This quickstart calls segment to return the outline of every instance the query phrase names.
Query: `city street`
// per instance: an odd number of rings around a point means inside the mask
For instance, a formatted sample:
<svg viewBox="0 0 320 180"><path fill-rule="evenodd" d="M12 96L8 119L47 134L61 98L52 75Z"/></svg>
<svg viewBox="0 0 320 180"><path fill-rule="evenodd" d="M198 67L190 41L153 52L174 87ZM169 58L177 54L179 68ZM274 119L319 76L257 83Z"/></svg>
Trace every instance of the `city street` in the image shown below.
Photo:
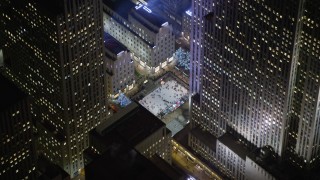
<svg viewBox="0 0 320 180"><path fill-rule="evenodd" d="M181 151L177 150L173 150L172 157L173 163L185 171L190 175L199 180L210 180L214 179L213 177L209 177L201 167L195 162L193 162L187 158L187 155L183 154Z"/></svg>
<svg viewBox="0 0 320 180"><path fill-rule="evenodd" d="M195 158L190 156L190 154L186 153L186 151L175 143L173 143L172 160L173 164L185 171L186 173L199 180L221 180L221 178L217 175L211 171L212 172L208 172L207 168L203 166L204 165Z"/></svg>

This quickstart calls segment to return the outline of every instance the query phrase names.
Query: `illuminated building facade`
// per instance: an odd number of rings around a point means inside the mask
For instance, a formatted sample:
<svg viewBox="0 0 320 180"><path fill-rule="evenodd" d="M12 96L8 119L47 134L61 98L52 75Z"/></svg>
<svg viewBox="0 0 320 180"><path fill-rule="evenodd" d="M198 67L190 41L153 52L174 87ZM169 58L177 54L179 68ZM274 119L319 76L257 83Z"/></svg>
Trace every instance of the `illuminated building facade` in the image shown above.
<svg viewBox="0 0 320 180"><path fill-rule="evenodd" d="M320 54L320 18L319 14L320 2L315 0L304 0L299 12L298 21L299 22L296 35L298 39L297 41L297 45L294 49L297 63L295 74L295 85L293 91L293 98L288 135L288 152L299 156L299 159L291 159L294 161L299 161L299 166L303 166L306 165L311 167L319 161L320 157L320 111L319 107L320 99L320 60L319 62Z"/></svg>
<svg viewBox="0 0 320 180"><path fill-rule="evenodd" d="M243 0L239 1L210 1L194 0L191 40L191 79L190 85L192 101L199 99L192 103L191 118L193 128L197 127L215 136L216 150L213 154L202 155L211 157L210 161L215 164L230 177L237 179L245 179L247 153L239 155L239 149L233 149L227 144L219 143L219 139L227 133L232 135L234 143L244 144L248 150L268 146L277 156L290 159L293 164L301 168L313 166L320 154L318 145L320 137L319 120L319 88L320 62L318 61L320 48L319 27L320 19L316 12L320 6L318 2L310 0L296 1L292 0L276 1ZM201 151L201 147L210 147L206 142L190 134L190 146L196 151ZM226 164L225 159L236 163Z"/></svg>
<svg viewBox="0 0 320 180"><path fill-rule="evenodd" d="M104 60L102 16L102 3L98 0L76 0L42 1L35 0L31 1L6 0L1 2L0 12L0 32L5 42L3 47L4 65L2 72L35 99L32 105L32 113L39 138L37 144L37 153L45 155L48 159L61 167L73 177L83 166L82 152L88 145L88 138L87 133L107 117L106 80L106 66Z"/></svg>
<svg viewBox="0 0 320 180"><path fill-rule="evenodd" d="M192 0L192 4L191 33L190 38L191 36L190 45L190 81L189 85L190 95L194 95L199 92L199 88L201 81L201 74L200 76L201 71L203 51L202 42L203 21L203 17L207 14L212 11L213 5L213 0L208 0L204 1L200 0Z"/></svg>
<svg viewBox="0 0 320 180"><path fill-rule="evenodd" d="M32 128L31 112L30 101L30 97L23 93L13 84L0 75L1 90L0 91L0 138L1 142L0 149L0 179L35 179L36 175L35 170L35 159L34 142Z"/></svg>
<svg viewBox="0 0 320 180"><path fill-rule="evenodd" d="M132 89L135 83L134 64L132 59L131 54L125 46L115 39L108 33L104 33L105 54L108 77L107 90L109 96L114 97L118 96L119 92L126 92L131 89Z"/></svg>
<svg viewBox="0 0 320 180"><path fill-rule="evenodd" d="M152 73L159 71L161 67L167 66L174 52L174 48L175 38L172 30L172 26L160 16L152 12L152 10L142 4L136 5L132 2L123 0L117 1L112 1L104 0L104 30L127 47L135 58L135 59L141 66L146 68Z"/></svg>

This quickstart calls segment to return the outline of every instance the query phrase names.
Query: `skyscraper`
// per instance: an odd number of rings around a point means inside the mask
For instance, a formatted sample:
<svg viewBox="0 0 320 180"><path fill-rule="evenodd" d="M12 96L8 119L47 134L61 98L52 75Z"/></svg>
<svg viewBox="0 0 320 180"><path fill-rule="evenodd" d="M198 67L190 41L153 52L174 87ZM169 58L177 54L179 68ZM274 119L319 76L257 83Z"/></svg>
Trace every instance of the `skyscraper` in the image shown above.
<svg viewBox="0 0 320 180"><path fill-rule="evenodd" d="M200 71L202 64L201 60L202 54L203 49L201 45L202 44L203 18L205 15L212 11L214 5L212 0L200 1L202 0L193 0L192 3L192 12L191 33L190 38L191 36L190 45L191 58L190 67L190 87L189 89L191 94L199 93L200 79Z"/></svg>
<svg viewBox="0 0 320 180"><path fill-rule="evenodd" d="M293 100L291 108L288 134L288 140L287 148L288 152L298 155L302 161L298 164L312 166L313 163L319 162L320 150L320 111L319 107L320 99L320 51L320 33L319 35L320 27L320 1L305 0L300 8L298 19L298 26L297 32L295 35L298 43L295 48L294 54L297 58L295 74L295 83L293 91Z"/></svg>
<svg viewBox="0 0 320 180"><path fill-rule="evenodd" d="M248 149L259 148L268 146L280 157L288 157L293 163L299 167L311 166L318 159L320 154L319 147L320 131L319 127L320 113L319 107L320 79L319 45L320 41L319 31L320 20L319 11L320 3L312 0L284 0L280 2L275 0L265 1L261 0L231 0L225 1L193 0L193 21L191 37L191 78L190 88L192 95L192 127L199 127L213 135L221 142L227 139L225 133L231 134L238 141L245 145ZM202 154L218 165L224 164L221 159L224 153L217 145L215 153L207 154ZM190 146L199 152L204 141L195 141L196 137L190 137ZM231 170L235 165L220 167ZM244 177L237 176L230 171L233 177Z"/></svg>
<svg viewBox="0 0 320 180"><path fill-rule="evenodd" d="M64 168L73 177L83 165L82 151L88 146L88 138L87 133L107 117L106 80L105 76L106 68L104 60L102 14L102 5L100 0L67 0L49 1L31 0L27 1L13 0L3 0L0 7L0 33L4 40L2 46L4 61L3 73L32 96L35 100L32 104L32 114L35 120L36 128L39 135L37 146L38 153L43 154L53 162Z"/></svg>
<svg viewBox="0 0 320 180"><path fill-rule="evenodd" d="M0 150L0 178L5 180L10 179L33 179L36 177L35 168L36 164L35 163L34 140L33 137L31 116L30 109L30 97L21 91L11 82L6 79L0 75L0 82L1 86L0 93L0 137L1 141Z"/></svg>

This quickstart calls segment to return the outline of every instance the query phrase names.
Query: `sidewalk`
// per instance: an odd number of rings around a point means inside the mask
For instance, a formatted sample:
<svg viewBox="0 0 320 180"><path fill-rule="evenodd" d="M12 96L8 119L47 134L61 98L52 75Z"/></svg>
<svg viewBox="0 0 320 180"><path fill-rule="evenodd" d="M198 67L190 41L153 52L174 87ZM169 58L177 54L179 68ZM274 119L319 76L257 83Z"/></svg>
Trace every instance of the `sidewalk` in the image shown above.
<svg viewBox="0 0 320 180"><path fill-rule="evenodd" d="M160 68L160 70L152 74L151 74L150 70L147 70L147 68L143 67L135 61L134 64L135 62L135 68L137 72L143 76L147 76L146 77L151 79L155 79L163 75L167 72L173 69L174 69L175 65L176 65L176 61L174 60L173 60L164 67L162 68Z"/></svg>

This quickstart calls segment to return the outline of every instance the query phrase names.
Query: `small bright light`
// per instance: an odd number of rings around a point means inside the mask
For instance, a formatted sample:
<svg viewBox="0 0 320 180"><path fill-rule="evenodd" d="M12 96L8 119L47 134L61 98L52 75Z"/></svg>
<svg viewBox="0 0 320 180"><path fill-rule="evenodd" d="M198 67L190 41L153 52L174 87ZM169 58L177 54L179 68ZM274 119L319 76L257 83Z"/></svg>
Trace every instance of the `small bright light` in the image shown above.
<svg viewBox="0 0 320 180"><path fill-rule="evenodd" d="M190 176L186 179L189 180L196 180L194 177Z"/></svg>
<svg viewBox="0 0 320 180"><path fill-rule="evenodd" d="M186 13L187 14L190 16L192 16L192 12L189 10L187 10Z"/></svg>
<svg viewBox="0 0 320 180"><path fill-rule="evenodd" d="M117 56L121 55L124 51L122 51L118 53Z"/></svg>
<svg viewBox="0 0 320 180"><path fill-rule="evenodd" d="M168 24L168 22L166 22L161 25L163 26L167 26Z"/></svg>
<svg viewBox="0 0 320 180"><path fill-rule="evenodd" d="M135 6L135 9L138 9L142 7L144 5L140 4L137 4L139 5Z"/></svg>
<svg viewBox="0 0 320 180"><path fill-rule="evenodd" d="M143 9L149 13L152 13L151 9L147 8L149 7L144 6Z"/></svg>

